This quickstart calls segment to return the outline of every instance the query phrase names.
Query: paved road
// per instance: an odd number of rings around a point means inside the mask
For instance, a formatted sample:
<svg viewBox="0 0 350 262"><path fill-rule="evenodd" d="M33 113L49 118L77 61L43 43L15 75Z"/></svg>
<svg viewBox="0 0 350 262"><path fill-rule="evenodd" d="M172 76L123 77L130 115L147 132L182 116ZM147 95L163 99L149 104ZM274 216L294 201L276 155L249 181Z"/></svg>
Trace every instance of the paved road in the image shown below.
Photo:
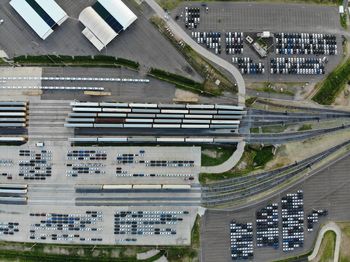
<svg viewBox="0 0 350 262"><path fill-rule="evenodd" d="M167 15L161 7L153 0L144 0L155 12L159 16L163 18L165 17L169 17L166 21L168 26L177 37L182 39L186 43L204 57L225 69L230 72L236 81L238 88L238 104L244 106L245 106L245 93L246 93L244 80L239 70L234 66L227 61L217 56L203 47L198 44L178 25L172 18Z"/></svg>
<svg viewBox="0 0 350 262"><path fill-rule="evenodd" d="M341 240L341 230L337 224L333 222L329 222L324 226L322 228L318 235L317 241L315 245L315 247L312 253L308 258L309 261L315 259L319 251L320 246L325 233L328 231L333 231L336 235L336 240L334 256L334 262L338 262L339 261L339 257Z"/></svg>

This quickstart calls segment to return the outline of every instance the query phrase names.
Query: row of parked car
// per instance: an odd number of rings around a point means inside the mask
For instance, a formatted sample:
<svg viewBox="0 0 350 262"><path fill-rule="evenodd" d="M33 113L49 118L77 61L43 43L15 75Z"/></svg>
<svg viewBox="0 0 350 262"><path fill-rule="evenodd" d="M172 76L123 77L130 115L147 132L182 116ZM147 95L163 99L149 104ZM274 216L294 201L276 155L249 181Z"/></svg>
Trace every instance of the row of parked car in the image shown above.
<svg viewBox="0 0 350 262"><path fill-rule="evenodd" d="M242 54L243 52L244 34L243 32L226 32L225 35L226 53L227 54Z"/></svg>
<svg viewBox="0 0 350 262"><path fill-rule="evenodd" d="M203 44L207 47L206 48L214 50L216 54L221 54L221 33L219 32L192 32L192 38L195 39L198 44Z"/></svg>
<svg viewBox="0 0 350 262"><path fill-rule="evenodd" d="M52 173L52 162L51 164L52 156L52 152L45 150L36 151L24 150L20 150L20 157L31 157L27 160L19 160L19 176L24 178L26 180L46 180L47 177L51 177Z"/></svg>
<svg viewBox="0 0 350 262"><path fill-rule="evenodd" d="M337 55L337 43L335 35L325 34L320 34L298 33L275 33L276 45L276 54L280 54L291 55L295 54L318 55Z"/></svg>
<svg viewBox="0 0 350 262"><path fill-rule="evenodd" d="M237 223L236 221L232 221L230 224L230 228L231 248L231 256L233 260L248 259L254 258L253 257L253 227L252 223Z"/></svg>
<svg viewBox="0 0 350 262"><path fill-rule="evenodd" d="M184 17L185 23L185 27L191 29L197 28L197 27L200 22L200 8L194 7L185 7Z"/></svg>
<svg viewBox="0 0 350 262"><path fill-rule="evenodd" d="M253 62L253 60L249 57L233 57L232 59L232 63L236 64L237 66L240 70L242 74L264 74L265 72L265 65L262 63L261 62L257 63Z"/></svg>
<svg viewBox="0 0 350 262"><path fill-rule="evenodd" d="M145 235L177 235L177 230L176 225L182 222L184 215L188 214L188 211L144 211L141 210L137 211L119 211L114 214L114 235L138 235L140 236Z"/></svg>
<svg viewBox="0 0 350 262"><path fill-rule="evenodd" d="M319 222L318 221L319 217L326 216L328 215L328 211L326 210L316 210L314 209L307 217L307 230L310 232L314 231L313 230L314 224Z"/></svg>
<svg viewBox="0 0 350 262"><path fill-rule="evenodd" d="M295 193L288 194L282 198L281 202L282 212L282 245L283 251L292 251L296 248L303 247L304 241L304 211L303 192L304 191L300 190Z"/></svg>
<svg viewBox="0 0 350 262"><path fill-rule="evenodd" d="M260 210L256 212L256 223L257 241L256 243L257 247L263 247L270 246L276 249L279 247L279 217L278 204L274 203L268 205Z"/></svg>
<svg viewBox="0 0 350 262"><path fill-rule="evenodd" d="M318 75L325 74L325 62L328 61L324 58L313 58L295 57L291 57L286 58L282 57L279 57L270 59L270 74L299 74Z"/></svg>

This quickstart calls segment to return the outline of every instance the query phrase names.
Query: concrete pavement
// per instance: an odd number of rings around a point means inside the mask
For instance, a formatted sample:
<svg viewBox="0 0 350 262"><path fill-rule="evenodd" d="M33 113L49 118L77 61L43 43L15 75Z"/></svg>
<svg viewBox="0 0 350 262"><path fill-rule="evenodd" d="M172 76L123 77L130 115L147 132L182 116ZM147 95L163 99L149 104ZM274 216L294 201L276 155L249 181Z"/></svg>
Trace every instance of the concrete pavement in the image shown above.
<svg viewBox="0 0 350 262"><path fill-rule="evenodd" d="M318 235L317 241L316 242L315 247L311 255L309 256L308 257L308 261L315 259L319 251L320 246L325 233L328 231L333 231L336 235L336 239L334 255L334 262L338 262L339 260L340 249L341 237L341 230L337 224L333 222L330 222L323 226Z"/></svg>

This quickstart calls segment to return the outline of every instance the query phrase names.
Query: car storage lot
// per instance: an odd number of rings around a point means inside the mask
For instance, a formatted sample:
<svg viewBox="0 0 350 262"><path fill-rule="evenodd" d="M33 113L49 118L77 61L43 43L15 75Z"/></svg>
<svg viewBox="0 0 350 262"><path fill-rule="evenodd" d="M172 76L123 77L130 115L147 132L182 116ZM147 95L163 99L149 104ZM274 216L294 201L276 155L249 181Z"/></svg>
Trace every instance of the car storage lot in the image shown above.
<svg viewBox="0 0 350 262"><path fill-rule="evenodd" d="M14 227L20 229L12 234L0 234L0 240L5 241L30 242L68 244L109 244L128 245L132 244L143 245L181 245L190 243L191 235L191 229L195 219L197 211L197 207L111 207L78 207L66 205L62 203L55 206L40 205L22 206L16 206L0 205L1 217L0 223L19 223ZM123 212L132 212L137 213L141 211L145 214L141 217L127 219L131 222L136 222L138 231L144 232L144 234L114 234L117 225L115 225L115 214ZM160 221L162 211L166 218L169 213L171 217L181 218L177 222L169 221L165 223L142 226L144 221ZM160 229L161 234L155 234L155 227ZM131 223L125 225L131 227ZM150 215L145 215L146 211Z"/></svg>
<svg viewBox="0 0 350 262"><path fill-rule="evenodd" d="M300 33L320 33L337 34L338 56L329 56L329 61L326 66L326 73L330 72L339 62L342 56L341 33L338 11L336 7L313 5L251 3L208 3L208 12L200 3L184 3L171 13L173 18L178 16L178 22L190 35L194 32L221 32L221 47L222 45L221 57L231 62L233 56L240 57L247 57L252 58L254 64L260 62L265 65L265 73L260 75L256 74L244 75L247 80L256 81L268 81L272 82L293 81L300 81L313 82L318 81L324 76L320 75L270 75L270 59L277 57L298 57L323 58L323 55L276 55L273 47L265 59L261 59L253 49L245 40L243 54L233 55L227 55L225 51L225 32L244 32L244 39L248 34L256 36L256 32L269 31L273 33L283 32ZM185 17L185 7L200 7L200 21L197 28L189 30L185 28L184 17Z"/></svg>
<svg viewBox="0 0 350 262"><path fill-rule="evenodd" d="M44 148L36 148L35 144L28 142L27 144L17 147L1 148L1 161L11 162L11 165L0 165L0 173L7 173L12 176L11 183L38 184L50 184L54 183L63 184L134 184L160 184L164 183L187 184L194 182L198 183L198 175L200 168L200 147L90 147L71 147L65 142L46 143ZM39 163L42 168L36 172L28 172L31 170L36 170L37 166L31 165L23 165L31 160L36 160L37 157L39 161L45 160L51 171L49 176L44 180L36 179L29 179L24 177L40 177L40 175L34 175L42 172L46 165ZM159 166L150 166L151 161L159 161L193 161L193 165L183 166L170 165L165 167ZM95 155L90 159L79 159L79 156L73 156L72 151L79 151L82 155L86 150L95 151L100 155L104 154L107 159L97 159ZM100 163L98 170L105 172L95 173L83 173L76 176L71 176L72 167L94 167L96 170ZM132 154L134 159L133 163L118 163L117 159L125 154ZM8 177L0 176L0 183L9 183ZM28 154L22 154L19 150L30 150ZM120 167L121 173L117 173L117 167ZM144 174L144 176L132 176L135 174ZM147 176L150 174L156 174L156 176ZM191 175L194 179L192 180L188 179Z"/></svg>
<svg viewBox="0 0 350 262"><path fill-rule="evenodd" d="M60 0L56 2L69 14L70 18L47 39L43 42L16 12L11 7L8 0L0 0L0 18L4 19L4 23L0 26L0 50L3 49L10 57L15 56L28 54L33 55L47 54L84 55L110 55L135 60L148 67L156 67L176 73L180 73L186 76L199 80L201 78L190 67L185 60L167 40L162 37L152 25L145 18L151 14L147 8L143 8L142 14L138 7L134 4L128 5L138 17L137 22L127 30L113 40L100 54L82 34L83 26L78 20L79 13L86 7L94 3L94 1L72 1Z"/></svg>
<svg viewBox="0 0 350 262"><path fill-rule="evenodd" d="M348 205L350 198L347 189L349 187L350 179L348 175L349 163L350 157L348 156L340 161L300 184L283 193L278 196L256 205L252 208L248 208L238 211L226 212L228 211L207 211L203 220L201 242L204 261L231 261L230 252L230 239L229 224L233 218L238 222L253 222L255 233L255 212L270 203L278 203L280 208L280 201L283 196L288 193L294 193L298 190L303 190L304 194L304 217L305 241L304 248L297 248L292 252L282 252L281 243L281 231L280 234L280 247L277 252L272 248L257 248L255 245L256 241L254 239L254 261L270 261L284 258L306 252L312 248L319 226L328 220L339 221L345 221L350 219L350 213L348 210ZM314 209L325 209L329 211L328 216L320 218L318 223L315 224L313 232L307 232L306 216Z"/></svg>

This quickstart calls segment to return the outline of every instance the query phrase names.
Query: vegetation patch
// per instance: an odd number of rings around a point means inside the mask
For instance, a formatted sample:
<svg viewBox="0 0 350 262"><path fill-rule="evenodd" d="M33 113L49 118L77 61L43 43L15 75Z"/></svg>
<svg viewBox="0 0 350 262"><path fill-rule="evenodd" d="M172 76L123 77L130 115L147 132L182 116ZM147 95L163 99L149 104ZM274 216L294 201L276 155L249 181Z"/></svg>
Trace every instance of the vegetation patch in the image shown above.
<svg viewBox="0 0 350 262"><path fill-rule="evenodd" d="M341 26L345 29L347 29L347 15L345 12L344 14L340 14L340 22Z"/></svg>
<svg viewBox="0 0 350 262"><path fill-rule="evenodd" d="M202 148L201 161L201 165L204 166L215 166L223 163L232 155L235 150L235 147L211 147L203 146Z"/></svg>
<svg viewBox="0 0 350 262"><path fill-rule="evenodd" d="M249 145L246 147L242 157L235 167L231 170L227 172L219 174L203 173L199 175L199 180L203 185L211 181L215 181L220 180L237 177L243 176L255 171L263 169L268 162L272 160L274 156L273 153L273 146L264 146L266 147Z"/></svg>
<svg viewBox="0 0 350 262"><path fill-rule="evenodd" d="M94 56L76 56L54 55L41 55L39 56L20 56L14 57L14 62L18 64L25 65L34 65L57 66L89 66L94 67L98 66L105 67L117 67L124 66L132 69L139 70L139 63L134 61L123 58L118 58L111 56L106 56L100 55Z"/></svg>
<svg viewBox="0 0 350 262"><path fill-rule="evenodd" d="M319 89L315 95L315 96L311 99L320 104L327 105L331 105L334 101L338 94L344 89L345 85L350 78L350 60L349 58L346 62L338 66L334 71L329 74L326 78L320 85Z"/></svg>
<svg viewBox="0 0 350 262"><path fill-rule="evenodd" d="M303 131L312 130L312 125L310 124L304 124L300 127L299 127L298 131Z"/></svg>
<svg viewBox="0 0 350 262"><path fill-rule="evenodd" d="M203 84L196 82L193 80L180 75L175 74L168 72L159 69L151 68L150 73L149 71L148 75L156 78L170 83L175 84L176 87L194 92L201 93L204 89Z"/></svg>
<svg viewBox="0 0 350 262"><path fill-rule="evenodd" d="M320 252L321 256L319 261L321 262L325 262L332 261L330 260L334 257L335 245L336 236L334 232L333 231L329 231L324 234L324 235L319 252Z"/></svg>
<svg viewBox="0 0 350 262"><path fill-rule="evenodd" d="M245 100L245 104L248 108L249 107L253 104L254 104L257 99L257 97L251 97Z"/></svg>

